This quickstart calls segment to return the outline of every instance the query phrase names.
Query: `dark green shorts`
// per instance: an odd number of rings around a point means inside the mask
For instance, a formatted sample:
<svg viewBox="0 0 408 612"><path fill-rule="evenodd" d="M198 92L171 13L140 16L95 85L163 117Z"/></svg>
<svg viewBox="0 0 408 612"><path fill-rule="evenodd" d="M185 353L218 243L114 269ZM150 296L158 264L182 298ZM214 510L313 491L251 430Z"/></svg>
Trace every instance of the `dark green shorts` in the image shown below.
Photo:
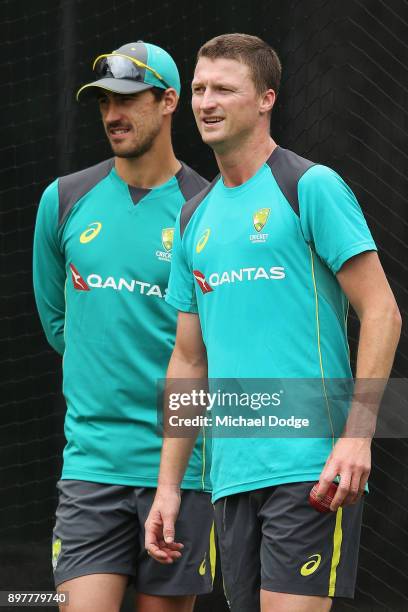
<svg viewBox="0 0 408 612"><path fill-rule="evenodd" d="M259 596L261 588L269 591L305 595L339 597L353 597L356 578L363 502L339 510L335 513L321 514L308 504L309 493L314 482L284 484L220 498L215 504L215 517L221 557L221 565L227 599L233 612L260 612Z"/></svg>
<svg viewBox="0 0 408 612"><path fill-rule="evenodd" d="M176 538L185 545L181 559L170 565L162 565L150 558L144 549L144 525L155 494L155 489L103 484L74 480L61 480L57 485L59 492L59 502L56 514L56 522L53 534L53 557L54 577L56 585L80 576L99 573L115 573L129 576L137 591L153 595L171 596L209 593L212 589L212 576L214 568L213 521L213 511L209 494L190 490L182 491L181 509L176 526Z"/></svg>

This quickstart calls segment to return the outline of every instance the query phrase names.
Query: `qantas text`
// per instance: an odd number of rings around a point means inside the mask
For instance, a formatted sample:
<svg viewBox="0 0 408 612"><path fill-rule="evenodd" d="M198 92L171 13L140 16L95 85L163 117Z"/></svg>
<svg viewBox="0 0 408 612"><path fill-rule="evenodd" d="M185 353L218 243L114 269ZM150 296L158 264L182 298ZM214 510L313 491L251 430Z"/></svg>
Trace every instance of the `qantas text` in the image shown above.
<svg viewBox="0 0 408 612"><path fill-rule="evenodd" d="M208 277L209 284L214 287L226 283L230 283L248 281L255 281L261 279L282 280L286 276L284 267L277 266L266 269L263 267L258 267L242 268L238 270L225 271L221 273L211 273Z"/></svg>
<svg viewBox="0 0 408 612"><path fill-rule="evenodd" d="M90 274L87 278L87 284L92 288L112 289L116 291L120 291L124 290L133 293L137 293L149 296L155 296L163 299L166 295L167 289L163 289L158 285L134 279L115 278L111 276L104 279L98 274Z"/></svg>

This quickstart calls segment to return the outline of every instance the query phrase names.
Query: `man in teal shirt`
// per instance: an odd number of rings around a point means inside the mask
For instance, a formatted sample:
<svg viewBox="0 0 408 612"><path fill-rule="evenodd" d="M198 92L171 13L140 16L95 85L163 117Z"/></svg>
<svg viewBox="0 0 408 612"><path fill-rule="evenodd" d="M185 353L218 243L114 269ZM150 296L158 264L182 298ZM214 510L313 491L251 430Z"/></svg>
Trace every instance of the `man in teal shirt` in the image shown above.
<svg viewBox="0 0 408 612"><path fill-rule="evenodd" d="M67 405L65 425L66 444L59 493L59 502L53 538L53 561L55 581L61 591L69 590L71 610L95 609L99 612L118 610L129 576L133 579L137 593L137 612L192 611L196 594L208 592L212 586L210 543L212 509L209 497L208 450L204 436L198 440L183 482L184 517L180 520L189 552L176 566L161 567L145 553L143 527L157 483L161 438L157 430L156 381L164 377L175 339L176 313L165 301L172 251L175 219L183 203L208 185L207 181L174 156L171 140L171 121L178 102L180 83L177 67L168 53L154 45L140 41L99 56L93 63L98 79L80 89L77 95L92 94L98 99L103 125L115 157L55 181L44 191L37 218L34 247L34 288L40 316L48 341L63 357L63 390ZM176 559L180 553L169 551Z"/></svg>
<svg viewBox="0 0 408 612"><path fill-rule="evenodd" d="M321 400L313 405L312 417L319 425L319 434L262 437L241 432L239 437L214 436L211 475L225 591L233 612L327 612L334 596L353 597L356 574L363 494L370 469L370 445L374 422L364 423L366 437L349 437L365 416L355 399L342 436L335 432L339 417L326 389L332 379L351 379L346 329L346 320L349 300L360 318L361 326L356 376L360 379L385 379L389 374L400 331L399 312L377 256L375 245L354 194L336 173L280 147L270 138L270 118L280 81L280 62L272 48L257 37L240 34L218 36L200 48L192 86L192 106L202 139L214 150L221 174L207 188L184 205L176 223L173 257L167 301L179 310L177 341L168 369L168 379L210 379L210 389L220 381L227 392L254 387L253 379L292 381L307 381L323 392ZM174 523L179 503L178 488L192 444L192 439L164 439L158 491L146 525L146 547L159 562L172 561L162 547L174 542ZM323 496L334 479L341 479L329 514L319 514L307 502L314 481L320 480L319 494ZM306 403L300 389L291 409L301 411ZM258 391L266 391L265 382L260 382Z"/></svg>

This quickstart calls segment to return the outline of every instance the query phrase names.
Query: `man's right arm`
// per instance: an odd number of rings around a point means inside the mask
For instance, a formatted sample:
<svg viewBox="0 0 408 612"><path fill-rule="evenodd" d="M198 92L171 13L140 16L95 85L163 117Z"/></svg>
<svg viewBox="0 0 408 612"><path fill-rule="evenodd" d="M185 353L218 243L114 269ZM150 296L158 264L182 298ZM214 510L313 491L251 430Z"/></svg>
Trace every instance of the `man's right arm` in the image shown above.
<svg viewBox="0 0 408 612"><path fill-rule="evenodd" d="M180 485L195 442L195 435L184 438L177 438L165 437L163 441L160 470L156 496L145 525L145 546L149 554L158 561L164 563L172 563L181 553L182 544L174 542L175 534L175 524L179 510L180 502ZM179 312L175 347L168 366L167 377L169 384L176 379L190 380L194 381L207 379L207 358L198 315L194 313Z"/></svg>
<svg viewBox="0 0 408 612"><path fill-rule="evenodd" d="M58 182L54 181L45 191L41 199L37 216L35 231L33 253L33 280L36 303L43 328L49 343L58 353L63 354L65 349L64 335L65 315L65 286L66 278L65 263L58 239Z"/></svg>

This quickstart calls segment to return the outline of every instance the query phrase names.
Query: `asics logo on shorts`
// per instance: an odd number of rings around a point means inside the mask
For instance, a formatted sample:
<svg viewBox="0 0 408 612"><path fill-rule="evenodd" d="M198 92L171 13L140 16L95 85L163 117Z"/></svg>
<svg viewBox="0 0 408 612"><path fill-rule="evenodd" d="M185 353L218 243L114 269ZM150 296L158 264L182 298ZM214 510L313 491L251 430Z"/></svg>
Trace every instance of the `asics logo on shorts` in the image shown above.
<svg viewBox="0 0 408 612"><path fill-rule="evenodd" d="M303 565L300 570L301 575L306 577L312 574L317 570L320 565L321 561L321 555L319 554L314 554L309 557L310 560Z"/></svg>
<svg viewBox="0 0 408 612"><path fill-rule="evenodd" d="M59 556L61 552L61 545L62 547L61 539L58 538L53 541L52 548L52 565L54 570L55 570L57 565Z"/></svg>
<svg viewBox="0 0 408 612"><path fill-rule="evenodd" d="M201 576L204 576L206 572L206 557L207 555L205 554L203 559L199 567L198 572Z"/></svg>

